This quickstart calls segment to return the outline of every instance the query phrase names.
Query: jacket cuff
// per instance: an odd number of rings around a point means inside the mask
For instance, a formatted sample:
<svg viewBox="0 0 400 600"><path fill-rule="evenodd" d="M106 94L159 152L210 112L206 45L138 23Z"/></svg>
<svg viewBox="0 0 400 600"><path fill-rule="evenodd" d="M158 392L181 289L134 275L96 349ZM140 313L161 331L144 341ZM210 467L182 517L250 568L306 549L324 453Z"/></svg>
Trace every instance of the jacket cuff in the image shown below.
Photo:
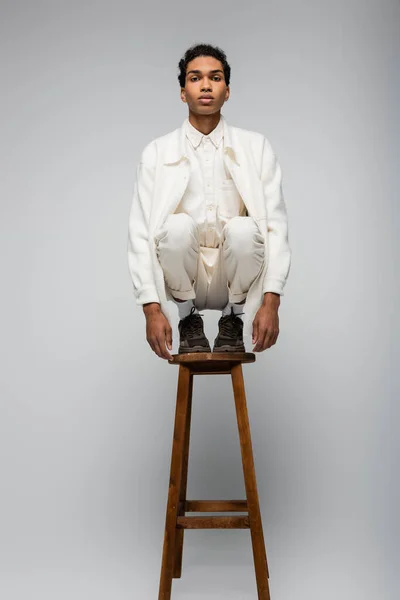
<svg viewBox="0 0 400 600"><path fill-rule="evenodd" d="M283 290L285 283L286 282L276 279L271 279L267 278L264 283L263 288L263 295L267 292L271 292L279 294L279 295L284 296Z"/></svg>
<svg viewBox="0 0 400 600"><path fill-rule="evenodd" d="M150 286L143 287L140 291L136 293L136 304L141 305L154 302L160 303L160 299L155 286L150 285Z"/></svg>

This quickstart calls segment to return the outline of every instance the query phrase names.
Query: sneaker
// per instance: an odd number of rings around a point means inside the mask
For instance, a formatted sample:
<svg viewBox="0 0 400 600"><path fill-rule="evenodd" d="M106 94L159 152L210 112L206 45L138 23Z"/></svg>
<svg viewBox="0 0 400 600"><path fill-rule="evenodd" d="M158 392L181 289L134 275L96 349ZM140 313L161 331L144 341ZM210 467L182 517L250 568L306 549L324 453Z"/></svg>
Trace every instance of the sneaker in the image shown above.
<svg viewBox="0 0 400 600"><path fill-rule="evenodd" d="M218 320L219 332L214 342L213 352L245 352L245 348L243 340L243 321L238 315L234 313L233 308L231 308L231 314L223 316Z"/></svg>
<svg viewBox="0 0 400 600"><path fill-rule="evenodd" d="M179 321L178 326L180 337L180 342L178 352L179 354L183 353L198 352L211 352L211 348L209 342L204 333L203 325L203 321L199 313L194 314L196 308L193 306L189 315Z"/></svg>

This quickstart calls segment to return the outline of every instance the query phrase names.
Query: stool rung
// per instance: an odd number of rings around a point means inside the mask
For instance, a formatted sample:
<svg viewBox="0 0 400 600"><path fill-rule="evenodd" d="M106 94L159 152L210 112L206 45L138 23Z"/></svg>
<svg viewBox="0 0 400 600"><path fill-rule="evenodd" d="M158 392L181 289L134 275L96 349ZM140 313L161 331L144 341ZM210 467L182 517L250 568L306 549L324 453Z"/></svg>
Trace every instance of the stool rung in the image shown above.
<svg viewBox="0 0 400 600"><path fill-rule="evenodd" d="M249 522L249 516L214 516L202 517L177 517L177 529L247 529L250 527Z"/></svg>
<svg viewBox="0 0 400 600"><path fill-rule="evenodd" d="M186 512L247 512L247 500L223 500L219 501L215 500L186 500L184 510Z"/></svg>

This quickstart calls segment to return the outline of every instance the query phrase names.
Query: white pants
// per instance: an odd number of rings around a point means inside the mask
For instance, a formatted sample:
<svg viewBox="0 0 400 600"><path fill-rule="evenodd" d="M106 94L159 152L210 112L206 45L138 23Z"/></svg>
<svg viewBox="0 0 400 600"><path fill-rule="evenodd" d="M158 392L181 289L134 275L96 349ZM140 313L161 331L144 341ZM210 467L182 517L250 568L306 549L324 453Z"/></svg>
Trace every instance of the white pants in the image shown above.
<svg viewBox="0 0 400 600"><path fill-rule="evenodd" d="M231 218L223 228L221 242L218 248L208 248L200 246L198 229L193 219L184 213L169 215L155 236L158 259L163 270L166 285L173 297L182 300L194 299L194 303L198 310L209 309L222 310L228 302L240 303L245 299L249 288L262 268L265 257L263 236L258 227L257 223L252 217L238 216Z"/></svg>

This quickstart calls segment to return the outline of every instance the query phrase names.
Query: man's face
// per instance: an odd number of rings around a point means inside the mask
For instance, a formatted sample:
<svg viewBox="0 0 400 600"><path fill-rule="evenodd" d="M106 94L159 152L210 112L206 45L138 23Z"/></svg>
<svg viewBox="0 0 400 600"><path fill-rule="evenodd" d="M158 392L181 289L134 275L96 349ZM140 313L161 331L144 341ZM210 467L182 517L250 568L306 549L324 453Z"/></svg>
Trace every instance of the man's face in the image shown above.
<svg viewBox="0 0 400 600"><path fill-rule="evenodd" d="M200 56L188 63L186 71L186 77L185 88L181 88L181 99L188 104L191 111L197 114L202 115L212 114L219 111L224 103L229 98L230 90L225 81L223 69L221 62L213 57L207 56ZM210 99L200 99L204 95L213 97Z"/></svg>

